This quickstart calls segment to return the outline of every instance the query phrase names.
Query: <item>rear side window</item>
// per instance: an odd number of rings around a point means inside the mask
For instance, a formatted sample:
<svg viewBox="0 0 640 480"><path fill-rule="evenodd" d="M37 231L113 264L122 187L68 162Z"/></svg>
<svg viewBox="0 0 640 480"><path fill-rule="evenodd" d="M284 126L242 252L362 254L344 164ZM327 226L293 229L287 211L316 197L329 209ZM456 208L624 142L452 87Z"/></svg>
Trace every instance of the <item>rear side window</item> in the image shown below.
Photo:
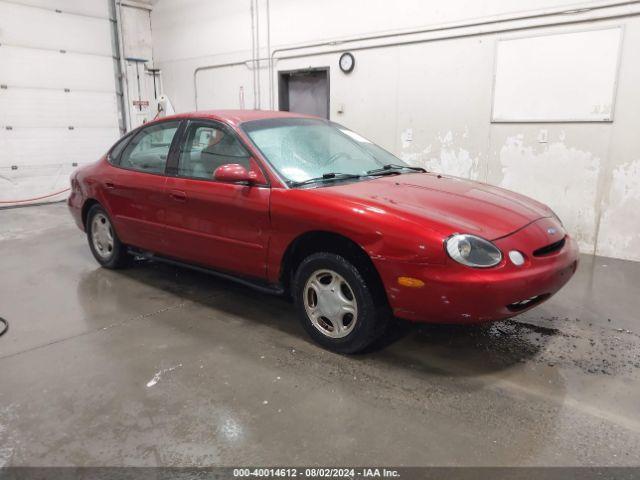
<svg viewBox="0 0 640 480"><path fill-rule="evenodd" d="M147 127L140 131L125 147L118 162L121 167L134 170L150 173L164 173L171 144L179 126L179 121L163 123Z"/></svg>

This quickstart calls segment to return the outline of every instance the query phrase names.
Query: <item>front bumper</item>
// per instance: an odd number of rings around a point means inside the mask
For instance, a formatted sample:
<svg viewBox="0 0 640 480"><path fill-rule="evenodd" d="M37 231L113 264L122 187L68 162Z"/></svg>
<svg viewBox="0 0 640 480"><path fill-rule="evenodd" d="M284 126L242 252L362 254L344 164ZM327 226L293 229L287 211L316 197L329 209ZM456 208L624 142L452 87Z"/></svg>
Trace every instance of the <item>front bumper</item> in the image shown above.
<svg viewBox="0 0 640 480"><path fill-rule="evenodd" d="M391 261L379 260L376 265L386 287L387 295L394 313L397 317L420 322L445 323L480 323L509 318L542 303L564 286L576 271L578 260L578 248L575 241L566 234L564 245L559 250L539 256L533 254L537 249L554 242L546 233L548 228L555 228L562 236L565 230L553 219L542 219L516 232L494 242L502 251L504 258L498 266L485 269L468 268L448 258L444 264L432 265L420 265ZM409 276L423 280L425 284L422 288L401 287L397 282L398 276ZM519 267L511 263L507 254L511 250L517 250L525 254L525 264Z"/></svg>

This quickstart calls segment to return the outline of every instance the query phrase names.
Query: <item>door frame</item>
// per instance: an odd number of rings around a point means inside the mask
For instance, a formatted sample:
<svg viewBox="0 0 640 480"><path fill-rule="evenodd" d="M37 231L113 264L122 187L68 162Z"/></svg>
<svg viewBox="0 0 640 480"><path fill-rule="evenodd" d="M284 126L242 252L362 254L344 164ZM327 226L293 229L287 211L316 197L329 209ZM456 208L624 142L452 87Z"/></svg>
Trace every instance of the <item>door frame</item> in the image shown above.
<svg viewBox="0 0 640 480"><path fill-rule="evenodd" d="M330 109L330 69L329 65L324 67L313 67L298 69L278 71L278 109L281 111L289 111L289 80L292 75L304 73L326 72L327 92L327 120L329 120L331 112Z"/></svg>

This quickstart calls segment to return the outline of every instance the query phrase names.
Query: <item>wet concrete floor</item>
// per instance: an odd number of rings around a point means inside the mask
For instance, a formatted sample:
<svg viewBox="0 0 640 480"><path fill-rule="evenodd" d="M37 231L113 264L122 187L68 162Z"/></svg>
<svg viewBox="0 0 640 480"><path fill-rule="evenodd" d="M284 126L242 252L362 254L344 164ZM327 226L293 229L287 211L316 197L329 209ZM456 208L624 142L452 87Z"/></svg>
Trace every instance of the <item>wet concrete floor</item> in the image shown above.
<svg viewBox="0 0 640 480"><path fill-rule="evenodd" d="M400 324L382 348L365 355L341 356L320 349L307 338L287 301L188 270L145 262L123 272L100 269L90 254L84 235L73 224L63 204L0 211L0 315L10 321L10 331L0 339L0 466L15 465L327 465L640 465L640 264L585 255L574 279L563 291L541 306L511 320L486 327L419 326Z"/></svg>

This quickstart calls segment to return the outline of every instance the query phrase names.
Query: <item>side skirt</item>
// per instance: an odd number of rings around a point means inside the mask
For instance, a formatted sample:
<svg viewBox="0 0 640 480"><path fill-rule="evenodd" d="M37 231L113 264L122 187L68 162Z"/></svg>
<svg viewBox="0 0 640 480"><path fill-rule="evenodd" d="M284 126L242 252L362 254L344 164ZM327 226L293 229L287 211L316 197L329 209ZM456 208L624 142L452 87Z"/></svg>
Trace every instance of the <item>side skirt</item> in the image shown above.
<svg viewBox="0 0 640 480"><path fill-rule="evenodd" d="M260 280L256 280L238 276L223 272L213 269L165 257L157 255L152 252L144 251L132 247L128 247L128 253L134 256L143 258L144 260L156 261L167 264L190 269L203 273L234 282L248 287L266 294L278 295L282 295L286 292L280 284L271 284Z"/></svg>

